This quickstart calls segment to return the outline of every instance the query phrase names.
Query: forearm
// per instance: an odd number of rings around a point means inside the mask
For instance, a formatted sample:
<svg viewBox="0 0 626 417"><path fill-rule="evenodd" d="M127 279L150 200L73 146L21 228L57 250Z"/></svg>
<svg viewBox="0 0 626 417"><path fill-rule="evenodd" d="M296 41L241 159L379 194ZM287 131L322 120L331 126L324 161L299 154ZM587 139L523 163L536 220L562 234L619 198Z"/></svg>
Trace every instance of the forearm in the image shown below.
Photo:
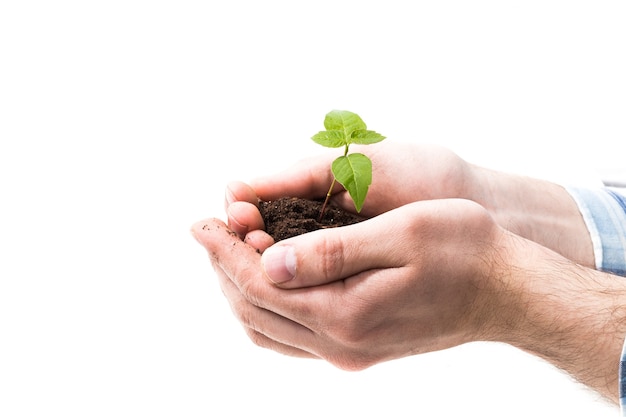
<svg viewBox="0 0 626 417"><path fill-rule="evenodd" d="M594 267L594 254L591 238L576 203L570 195L562 186L543 180L497 172L474 166L478 188L475 192L478 202L488 209L501 226L514 233L546 247L583 266Z"/></svg>
<svg viewBox="0 0 626 417"><path fill-rule="evenodd" d="M578 265L545 248L512 235L514 249L506 253L512 265L503 275L507 285L501 308L505 313L500 315L499 340L513 345L543 358L569 373L578 380L616 403L618 399L619 362L626 332L626 280L618 277Z"/></svg>

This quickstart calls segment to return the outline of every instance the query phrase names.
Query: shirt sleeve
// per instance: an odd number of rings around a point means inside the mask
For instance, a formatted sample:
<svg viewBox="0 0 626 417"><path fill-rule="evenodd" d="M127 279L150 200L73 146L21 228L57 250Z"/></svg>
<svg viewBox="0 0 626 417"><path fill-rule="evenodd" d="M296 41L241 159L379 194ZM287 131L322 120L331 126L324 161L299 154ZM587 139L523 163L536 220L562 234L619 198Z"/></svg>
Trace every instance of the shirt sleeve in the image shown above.
<svg viewBox="0 0 626 417"><path fill-rule="evenodd" d="M612 188L608 187L596 189L588 189L567 187L568 191L576 202L583 217L592 239L595 258L596 268L617 275L626 276L626 188ZM619 389L621 416L626 417L626 340L622 350L619 372Z"/></svg>
<svg viewBox="0 0 626 417"><path fill-rule="evenodd" d="M622 276L626 276L626 188L605 188L591 189L570 187L566 189L576 202L591 236L594 250L596 269Z"/></svg>

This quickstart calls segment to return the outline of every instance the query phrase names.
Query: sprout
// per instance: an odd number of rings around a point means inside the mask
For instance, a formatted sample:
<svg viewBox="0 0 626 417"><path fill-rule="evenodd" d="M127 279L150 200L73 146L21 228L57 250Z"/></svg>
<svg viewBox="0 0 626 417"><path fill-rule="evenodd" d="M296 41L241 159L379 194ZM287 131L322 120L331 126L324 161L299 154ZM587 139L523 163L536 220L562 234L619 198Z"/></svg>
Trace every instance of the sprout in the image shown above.
<svg viewBox="0 0 626 417"><path fill-rule="evenodd" d="M386 138L375 131L367 130L366 123L356 114L348 111L334 110L327 114L324 121L325 131L321 131L312 137L313 141L323 146L334 148L344 147L344 154L332 162L331 170L334 177L321 210L320 219L323 215L329 199L334 188L335 182L339 182L347 190L353 201L357 212L361 211L370 185L372 181L372 162L368 157L360 153L349 154L349 144L373 144L381 141Z"/></svg>

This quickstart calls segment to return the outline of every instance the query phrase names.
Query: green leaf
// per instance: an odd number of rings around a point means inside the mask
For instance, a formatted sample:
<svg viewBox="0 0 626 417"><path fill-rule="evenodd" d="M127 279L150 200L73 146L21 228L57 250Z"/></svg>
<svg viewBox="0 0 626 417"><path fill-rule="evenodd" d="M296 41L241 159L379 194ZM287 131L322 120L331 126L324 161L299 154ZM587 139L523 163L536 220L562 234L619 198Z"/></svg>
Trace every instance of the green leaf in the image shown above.
<svg viewBox="0 0 626 417"><path fill-rule="evenodd" d="M345 135L345 138L350 138L355 130L365 130L367 127L361 118L356 114L348 111L338 110L334 110L325 115L324 125L327 130L331 131L336 130L343 131Z"/></svg>
<svg viewBox="0 0 626 417"><path fill-rule="evenodd" d="M346 138L343 131L337 130L328 130L326 131L321 131L314 135L311 139L317 143L321 145L326 147L335 148L340 147L346 145Z"/></svg>
<svg viewBox="0 0 626 417"><path fill-rule="evenodd" d="M336 159L332 165L332 172L338 182L342 184L349 193L355 205L357 212L360 212L363 205L370 185L372 181L372 162L368 157L360 153L354 153L346 156L342 156Z"/></svg>
<svg viewBox="0 0 626 417"><path fill-rule="evenodd" d="M361 144L371 144L379 142L385 139L385 137L378 133L374 131L366 130L358 130L353 132L350 143Z"/></svg>

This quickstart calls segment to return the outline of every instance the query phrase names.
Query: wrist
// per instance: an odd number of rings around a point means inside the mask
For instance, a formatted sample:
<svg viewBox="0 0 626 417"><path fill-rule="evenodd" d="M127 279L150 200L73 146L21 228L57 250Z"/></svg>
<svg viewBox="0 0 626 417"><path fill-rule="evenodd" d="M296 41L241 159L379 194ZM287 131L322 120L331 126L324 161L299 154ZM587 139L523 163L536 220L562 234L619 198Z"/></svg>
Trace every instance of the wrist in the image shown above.
<svg viewBox="0 0 626 417"><path fill-rule="evenodd" d="M569 193L561 186L552 182L494 171L476 166L474 169L477 187L473 193L476 197L478 203L484 206L492 215L500 226L513 233L544 246L583 266L594 267L595 261L591 237L576 203Z"/></svg>
<svg viewBox="0 0 626 417"><path fill-rule="evenodd" d="M546 248L515 236L511 236L503 255L507 260L506 267L499 269L499 289L495 298L499 303L492 335L494 340L507 343L540 357L572 375L576 379L615 401L618 394L618 376L619 362L626 332L626 281L611 275L580 266Z"/></svg>

